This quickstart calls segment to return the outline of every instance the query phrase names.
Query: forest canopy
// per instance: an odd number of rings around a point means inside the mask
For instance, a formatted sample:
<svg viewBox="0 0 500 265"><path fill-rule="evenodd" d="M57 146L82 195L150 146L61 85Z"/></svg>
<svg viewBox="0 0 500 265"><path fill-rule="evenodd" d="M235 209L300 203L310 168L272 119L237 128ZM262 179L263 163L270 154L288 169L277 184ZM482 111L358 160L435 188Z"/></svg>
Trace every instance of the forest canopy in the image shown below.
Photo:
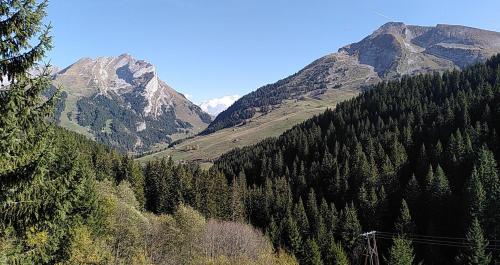
<svg viewBox="0 0 500 265"><path fill-rule="evenodd" d="M379 250L389 258L389 263L394 264L393 259L400 256L416 262L423 261L427 264L454 264L455 260L461 260L460 264L489 264L489 262L467 263L473 256L485 260L498 260L498 248L495 243L500 237L500 217L498 213L500 191L497 166L500 152L497 132L500 128L500 56L495 56L483 64L478 64L460 71L405 77L398 81L380 83L373 89L291 129L279 137L266 140L254 146L237 149L224 155L213 166L230 178L237 176L244 178L248 188L245 207L251 223L268 231L275 245L285 247L294 253L303 264L309 264L311 249L319 249L322 262L328 265L337 248L331 245L341 245L351 262L355 263L361 259L363 242L359 236L364 231L381 231ZM446 247L443 237L451 240ZM402 251L405 255L388 253Z"/></svg>

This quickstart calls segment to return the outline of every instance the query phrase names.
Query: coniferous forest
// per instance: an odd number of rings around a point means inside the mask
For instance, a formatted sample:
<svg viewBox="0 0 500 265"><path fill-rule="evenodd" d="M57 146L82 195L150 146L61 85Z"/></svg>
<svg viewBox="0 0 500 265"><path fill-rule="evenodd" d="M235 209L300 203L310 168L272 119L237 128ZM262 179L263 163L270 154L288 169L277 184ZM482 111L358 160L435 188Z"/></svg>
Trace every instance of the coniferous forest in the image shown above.
<svg viewBox="0 0 500 265"><path fill-rule="evenodd" d="M500 263L500 182L498 174L500 117L500 55L460 71L421 75L379 84L361 95L296 126L277 138L271 138L253 146L234 150L224 155L207 171L196 165L177 163L170 159L152 161L142 165L125 154L52 124L61 91L49 96L46 92L52 89L49 71L34 76L29 70L40 66L52 44L51 27L43 24L47 1L21 0L0 2L0 69L3 85L0 90L0 264L294 264L317 265L364 264L367 238L362 233L374 231L381 264L462 264L487 265Z"/></svg>
<svg viewBox="0 0 500 265"><path fill-rule="evenodd" d="M497 132L500 128L500 56L495 56L484 64L475 65L462 71L403 78L399 81L382 83L355 99L339 104L335 110L330 110L288 131L278 138L269 139L255 146L233 151L221 157L214 166L227 176L237 176L236 181L247 182L245 209L251 223L265 230L276 246L281 246L293 252L303 264L336 264L347 257L354 265L363 259L364 238L359 236L364 232L379 231L379 249L385 256L387 264L413 264L422 261L426 264L492 264L499 259L500 218L498 210L500 206L498 167L500 152Z"/></svg>

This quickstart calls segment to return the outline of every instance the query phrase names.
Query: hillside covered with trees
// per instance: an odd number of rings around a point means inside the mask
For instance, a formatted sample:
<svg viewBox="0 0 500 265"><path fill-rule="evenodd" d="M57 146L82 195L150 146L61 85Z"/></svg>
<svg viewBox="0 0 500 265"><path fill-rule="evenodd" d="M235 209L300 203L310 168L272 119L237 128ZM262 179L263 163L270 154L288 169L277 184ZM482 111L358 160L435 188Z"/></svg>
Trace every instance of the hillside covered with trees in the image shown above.
<svg viewBox="0 0 500 265"><path fill-rule="evenodd" d="M83 136L58 127L51 123L61 91L50 93L51 81L48 69L37 75L29 74L30 70L39 66L46 53L51 47L50 27L43 25L47 1L0 1L0 69L2 85L0 89L0 264L208 264L297 264L295 258L282 251L277 251L262 232L244 223L231 221L226 206L230 202L219 204L219 200L230 198L214 196L212 192L219 190L206 188L221 184L218 189L227 187L226 179L219 177L220 183L210 182L211 175L224 176L216 172L207 172L204 186L192 186L193 172L201 172L197 168L183 165L173 166L171 162L167 167L173 173L163 172L159 179L144 174L142 166L127 156L90 140ZM196 196L187 201L188 192L179 193L169 189L170 200L155 196L152 188L162 188L163 180L169 185L184 185L179 191L196 190ZM164 163L154 165L161 170ZM211 217L228 217L219 220ZM146 211L145 206L155 212Z"/></svg>
<svg viewBox="0 0 500 265"><path fill-rule="evenodd" d="M388 264L413 264L422 261L426 264L490 264L499 260L500 218L498 214L500 190L498 172L500 149L497 133L500 129L500 57L496 56L484 64L479 64L460 71L405 77L398 81L381 83L371 90L291 129L278 138L269 139L251 147L235 150L221 157L213 166L235 181L246 183L245 211L251 223L267 231L275 245L283 247L293 252L303 264L342 264L346 258L354 265L364 258L363 250L366 240L360 236L363 232L378 231L380 256L384 255Z"/></svg>

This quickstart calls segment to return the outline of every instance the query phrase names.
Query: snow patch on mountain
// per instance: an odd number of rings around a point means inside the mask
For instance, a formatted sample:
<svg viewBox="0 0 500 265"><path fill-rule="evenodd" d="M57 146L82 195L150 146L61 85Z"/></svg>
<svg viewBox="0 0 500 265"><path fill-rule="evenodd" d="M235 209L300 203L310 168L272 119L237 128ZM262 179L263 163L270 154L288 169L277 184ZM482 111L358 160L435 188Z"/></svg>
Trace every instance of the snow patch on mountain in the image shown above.
<svg viewBox="0 0 500 265"><path fill-rule="evenodd" d="M234 102L240 98L240 96L238 95L231 95L229 96L225 96L204 101L199 104L202 110L208 113L213 116L216 116L223 111L233 104Z"/></svg>

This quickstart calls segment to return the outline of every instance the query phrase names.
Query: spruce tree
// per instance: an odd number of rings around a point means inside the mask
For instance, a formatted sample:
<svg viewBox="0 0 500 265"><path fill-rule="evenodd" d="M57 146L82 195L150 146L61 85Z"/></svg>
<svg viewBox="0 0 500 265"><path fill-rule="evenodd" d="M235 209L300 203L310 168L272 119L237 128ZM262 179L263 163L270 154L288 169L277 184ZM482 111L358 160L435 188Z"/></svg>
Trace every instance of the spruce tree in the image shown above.
<svg viewBox="0 0 500 265"><path fill-rule="evenodd" d="M484 219L485 230L491 233L496 232L494 233L500 234L500 227L499 223L500 217L498 210L500 206L500 181L498 175L497 163L492 152L485 147L483 147L479 152L476 163L476 167L479 179L480 179L485 192Z"/></svg>
<svg viewBox="0 0 500 265"><path fill-rule="evenodd" d="M233 179L231 186L231 220L234 221L244 222L246 218L245 217L245 211L243 198L242 193L241 186L237 181L236 179Z"/></svg>
<svg viewBox="0 0 500 265"><path fill-rule="evenodd" d="M318 220L315 237L318 244L322 253L326 253L328 246L331 242L333 239L333 234L327 230L324 219L320 216Z"/></svg>
<svg viewBox="0 0 500 265"><path fill-rule="evenodd" d="M271 217L270 223L267 229L267 234L272 242L274 247L276 247L280 246L280 237L281 232L279 227L273 217Z"/></svg>
<svg viewBox="0 0 500 265"><path fill-rule="evenodd" d="M484 145L480 150L476 161L476 165L479 173L481 177L484 182L490 184L489 189L495 191L500 186L499 181L497 164L493 153Z"/></svg>
<svg viewBox="0 0 500 265"><path fill-rule="evenodd" d="M432 165L430 165L426 175L424 179L424 185L422 185L425 190L425 191L430 192L432 188L432 185L434 181L434 173Z"/></svg>
<svg viewBox="0 0 500 265"><path fill-rule="evenodd" d="M174 178L177 185L172 187L174 191L178 192L178 200L187 205L194 205L194 191L192 175L187 169L185 165L178 165L174 171Z"/></svg>
<svg viewBox="0 0 500 265"><path fill-rule="evenodd" d="M45 101L43 94L50 88L51 84L48 69L43 70L40 76L34 77L27 73L29 69L43 67L37 64L44 56L46 52L51 46L51 40L48 27L42 29L42 20L45 15L46 2L38 4L33 1L26 0L24 1L1 1L0 6L0 15L7 18L2 21L0 35L2 42L0 49L0 80L9 85L0 89L0 174L3 182L17 181L20 169L28 167L41 158L50 143L50 131L45 120L50 113L57 99L56 94ZM39 42L31 49L30 42L38 36Z"/></svg>
<svg viewBox="0 0 500 265"><path fill-rule="evenodd" d="M7 262L11 264L52 264L64 261L67 256L72 230L76 225L87 225L97 230L99 226L97 223L99 212L93 181L95 177L78 154L74 152L74 144L62 138L58 139L48 121L59 94L58 90L52 90L49 69L40 65L40 61L51 47L50 27L42 25L48 1L20 0L0 2L0 15L3 19L0 23L0 74L3 85L0 90L0 224L1 234L7 230L18 239L15 247L20 251ZM41 73L35 76L28 72L33 69L41 69Z"/></svg>
<svg viewBox="0 0 500 265"><path fill-rule="evenodd" d="M447 177L446 177L442 168L438 165L431 183L431 193L434 198L440 201L442 201L446 199L451 193Z"/></svg>
<svg viewBox="0 0 500 265"><path fill-rule="evenodd" d="M366 189L364 184L360 189L358 196L360 212L361 219L363 223L368 229L372 229L376 227L369 225L371 224L376 224L376 222L373 222L376 218L377 205L378 201L377 195L373 187L370 188L369 193Z"/></svg>
<svg viewBox="0 0 500 265"><path fill-rule="evenodd" d="M303 261L302 263L306 265L322 265L323 263L321 257L321 253L318 245L314 239L308 239L306 242L304 249L304 256Z"/></svg>
<svg viewBox="0 0 500 265"><path fill-rule="evenodd" d="M228 218L231 214L230 202L230 196L226 178L223 174L217 171L210 171L208 175L207 183L209 186L207 190L206 199L206 203L207 217L214 218L220 218L224 219Z"/></svg>
<svg viewBox="0 0 500 265"><path fill-rule="evenodd" d="M159 187L160 175L159 168L160 164L159 161L151 161L146 164L144 171L144 175L145 183L144 187L145 199L145 207L146 209L155 213L159 213L159 203L160 185Z"/></svg>
<svg viewBox="0 0 500 265"><path fill-rule="evenodd" d="M335 242L333 242L329 247L328 253L327 254L325 258L325 264L340 265L350 265L349 260L342 246L342 245L339 244Z"/></svg>
<svg viewBox="0 0 500 265"><path fill-rule="evenodd" d="M330 224L331 213L328 204L324 198L322 198L320 206L319 213L321 217L325 222L325 226L326 224L328 228L328 224Z"/></svg>
<svg viewBox="0 0 500 265"><path fill-rule="evenodd" d="M310 233L309 232L309 223L307 215L301 198L298 202L299 203L295 204L294 211L294 218L297 222L301 235L306 238Z"/></svg>
<svg viewBox="0 0 500 265"><path fill-rule="evenodd" d="M343 243L346 247L346 250L350 253L352 257L356 257L358 253L355 251L358 245L358 240L361 233L362 228L358 219L356 209L353 204L346 206L341 213L340 228L340 235Z"/></svg>
<svg viewBox="0 0 500 265"><path fill-rule="evenodd" d="M386 261L388 265L412 265L414 261L415 255L414 257L413 249L411 245L411 242L403 237L397 237L392 241L394 241L392 246L389 251L389 257L387 261Z"/></svg>
<svg viewBox="0 0 500 265"><path fill-rule="evenodd" d="M303 244L299 229L297 224L293 217L289 215L287 218L286 222L285 233L285 240L284 244L288 247L291 252L295 254L298 258L302 257L302 244Z"/></svg>
<svg viewBox="0 0 500 265"><path fill-rule="evenodd" d="M400 213L397 219L395 224L396 232L401 235L414 233L413 232L415 226L411 218L410 212L407 204L405 200L403 198L401 205Z"/></svg>
<svg viewBox="0 0 500 265"><path fill-rule="evenodd" d="M468 246L459 258L460 262L467 265L486 265L490 264L491 260L491 253L487 253L486 249L488 245L488 241L484 236L481 227L477 218L474 218L472 222L466 235L466 241Z"/></svg>
<svg viewBox="0 0 500 265"><path fill-rule="evenodd" d="M404 191L404 195L410 205L415 205L417 202L421 190L420 190L418 182L415 176L416 175L412 175Z"/></svg>
<svg viewBox="0 0 500 265"><path fill-rule="evenodd" d="M391 161L393 162L394 168L397 171L405 164L408 158L407 155L406 151L404 147L398 139L395 133L394 136L391 142L390 143L390 153Z"/></svg>
<svg viewBox="0 0 500 265"><path fill-rule="evenodd" d="M426 172L424 171L428 168L429 164L429 160L427 154L426 148L424 143L421 144L420 150L418 154L417 161L417 166L416 171L418 176L424 176Z"/></svg>
<svg viewBox="0 0 500 265"><path fill-rule="evenodd" d="M319 212L315 193L313 189L311 189L308 196L307 205L307 214L309 222L310 228L310 233L312 234L316 234L319 222Z"/></svg>
<svg viewBox="0 0 500 265"><path fill-rule="evenodd" d="M395 180L396 170L394 165L387 155L386 155L383 161L381 169L382 181L381 185L392 188L395 183L394 182Z"/></svg>
<svg viewBox="0 0 500 265"><path fill-rule="evenodd" d="M144 181L143 170L140 164L128 156L123 156L120 164L116 167L117 174L116 178L117 182L128 181L131 185L134 191L136 198L143 207L145 202L144 193Z"/></svg>
<svg viewBox="0 0 500 265"><path fill-rule="evenodd" d="M467 200L468 204L468 211L469 217L472 221L475 218L482 220L485 205L486 195L478 173L476 168L474 167L470 178L466 187Z"/></svg>
<svg viewBox="0 0 500 265"><path fill-rule="evenodd" d="M435 162L439 162L443 153L443 147L440 140L438 140L434 148L432 153L432 157Z"/></svg>
<svg viewBox="0 0 500 265"><path fill-rule="evenodd" d="M330 224L331 225L327 228L330 229L332 230L330 231L336 231L338 227L339 223L339 215L337 211L336 207L334 203L331 203L330 209L331 208L330 214L331 212L331 217L329 218Z"/></svg>

